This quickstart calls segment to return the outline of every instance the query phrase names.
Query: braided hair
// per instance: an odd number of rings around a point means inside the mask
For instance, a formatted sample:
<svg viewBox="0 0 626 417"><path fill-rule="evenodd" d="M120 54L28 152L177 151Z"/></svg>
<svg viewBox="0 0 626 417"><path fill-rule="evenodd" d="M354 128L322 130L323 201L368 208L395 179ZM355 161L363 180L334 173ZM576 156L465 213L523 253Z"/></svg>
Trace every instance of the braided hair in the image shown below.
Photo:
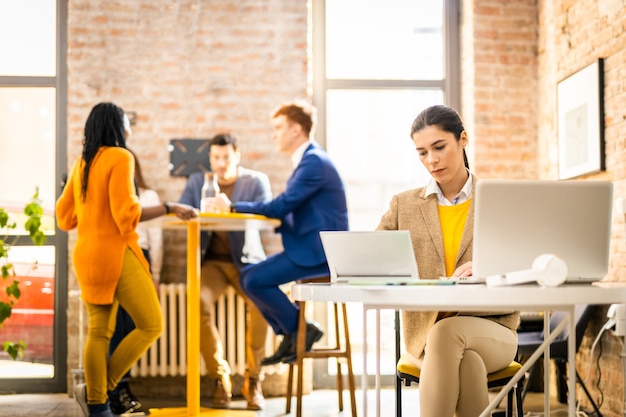
<svg viewBox="0 0 626 417"><path fill-rule="evenodd" d="M103 102L94 106L89 115L85 124L83 144L82 158L84 165L81 188L81 199L84 203L86 197L88 180L91 166L94 158L102 146L126 148L126 140L124 120L124 111L119 107L112 103Z"/></svg>

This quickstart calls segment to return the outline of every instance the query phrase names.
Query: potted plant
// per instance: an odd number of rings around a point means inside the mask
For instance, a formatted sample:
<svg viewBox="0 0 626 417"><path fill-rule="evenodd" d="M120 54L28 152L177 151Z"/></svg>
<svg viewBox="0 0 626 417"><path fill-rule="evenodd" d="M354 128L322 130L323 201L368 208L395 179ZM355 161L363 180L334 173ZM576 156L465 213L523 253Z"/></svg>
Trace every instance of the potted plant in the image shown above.
<svg viewBox="0 0 626 417"><path fill-rule="evenodd" d="M0 292L0 331L5 320L11 317L12 308L21 296L21 291L18 280L14 278L16 274L12 264L9 259L9 252L12 244L16 242L19 236L14 236L9 242L9 236L8 232L17 228L17 224L6 210L0 207L0 230L4 230L6 233L4 237L0 239L0 266L2 277L2 282L0 282L0 288L4 288L4 291ZM42 224L43 208L39 199L39 194L37 189L30 202L24 208L23 212L26 217L24 228L28 233L33 244L39 246L43 245L46 241L46 237L42 230ZM21 340L19 341L5 341L3 345L4 350L15 360L19 356L21 357L26 347L26 343Z"/></svg>

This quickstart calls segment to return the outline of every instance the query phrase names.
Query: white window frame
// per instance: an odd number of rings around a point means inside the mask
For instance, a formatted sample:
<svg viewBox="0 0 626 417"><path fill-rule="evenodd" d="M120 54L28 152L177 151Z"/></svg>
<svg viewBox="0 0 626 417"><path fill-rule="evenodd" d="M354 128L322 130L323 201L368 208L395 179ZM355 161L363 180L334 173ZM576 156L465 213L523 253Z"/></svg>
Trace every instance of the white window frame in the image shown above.
<svg viewBox="0 0 626 417"><path fill-rule="evenodd" d="M326 77L326 38L325 34L326 0L311 0L311 16L312 66L310 70L312 82L312 103L317 109L318 117L315 138L322 146L326 147L327 91L335 89L369 90L378 89L395 89L410 90L435 89L443 91L445 104L460 110L461 103L460 84L461 77L460 38L460 7L459 0L444 0L444 73L444 78L440 80L400 80L388 79L384 80L364 79L332 79ZM334 387L336 376L329 374L334 367L329 368L327 361L314 361L314 368L313 379L314 388ZM390 387L395 381L394 369L382 369L383 375L382 383ZM314 316L316 320L326 324L326 309L317 303L314 309ZM362 309L360 314L351 314L350 320L362 321ZM393 328L393 313L388 312L390 317L388 325L383 323L383 327ZM362 363L362 356L353 354L353 363ZM356 375L357 381L361 380L360 375ZM355 322L355 328L361 325ZM368 383L373 384L373 379Z"/></svg>

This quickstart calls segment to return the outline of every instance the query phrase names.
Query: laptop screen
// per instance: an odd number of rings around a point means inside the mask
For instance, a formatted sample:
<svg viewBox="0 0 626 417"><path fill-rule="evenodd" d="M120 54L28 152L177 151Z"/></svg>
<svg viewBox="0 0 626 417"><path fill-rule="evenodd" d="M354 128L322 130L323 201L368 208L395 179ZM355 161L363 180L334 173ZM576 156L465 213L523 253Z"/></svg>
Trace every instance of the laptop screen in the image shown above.
<svg viewBox="0 0 626 417"><path fill-rule="evenodd" d="M403 283L419 280L417 266L409 232L405 230L397 230L393 231L321 231L320 235L331 275L331 282L358 283L386 284Z"/></svg>
<svg viewBox="0 0 626 417"><path fill-rule="evenodd" d="M531 268L534 260L538 255L551 253L563 259L568 267L568 282L602 280L608 272L613 184L605 181L581 181L567 180L561 181L539 180L479 180L476 185L473 254L473 275L482 278Z"/></svg>

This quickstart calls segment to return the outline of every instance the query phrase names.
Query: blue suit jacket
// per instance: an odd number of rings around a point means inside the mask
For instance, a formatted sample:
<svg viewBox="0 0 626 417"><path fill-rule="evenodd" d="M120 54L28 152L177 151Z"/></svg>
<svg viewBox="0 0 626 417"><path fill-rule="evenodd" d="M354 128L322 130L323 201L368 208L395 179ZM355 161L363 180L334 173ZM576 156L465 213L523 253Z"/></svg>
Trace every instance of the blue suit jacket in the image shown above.
<svg viewBox="0 0 626 417"><path fill-rule="evenodd" d="M242 200L264 202L270 201L272 197L269 179L266 174L240 167L238 169L238 177L235 183L231 200L236 201ZM233 260L240 270L244 264L258 262L266 258L258 231L251 230L247 232L229 232L229 241ZM190 175L185 188L179 200L180 203L189 204L196 208L200 208L201 191L204 180L204 172L198 172ZM210 234L203 232L201 245L204 256L209 243Z"/></svg>
<svg viewBox="0 0 626 417"><path fill-rule="evenodd" d="M254 213L281 219L282 223L277 231L281 233L285 253L291 261L298 265L307 267L319 265L326 262L319 235L319 231L348 230L348 216L345 189L343 182L338 172L326 153L318 144L312 141L305 151L301 161L288 180L286 190L270 202L256 202L240 201L235 204L237 212Z"/></svg>

